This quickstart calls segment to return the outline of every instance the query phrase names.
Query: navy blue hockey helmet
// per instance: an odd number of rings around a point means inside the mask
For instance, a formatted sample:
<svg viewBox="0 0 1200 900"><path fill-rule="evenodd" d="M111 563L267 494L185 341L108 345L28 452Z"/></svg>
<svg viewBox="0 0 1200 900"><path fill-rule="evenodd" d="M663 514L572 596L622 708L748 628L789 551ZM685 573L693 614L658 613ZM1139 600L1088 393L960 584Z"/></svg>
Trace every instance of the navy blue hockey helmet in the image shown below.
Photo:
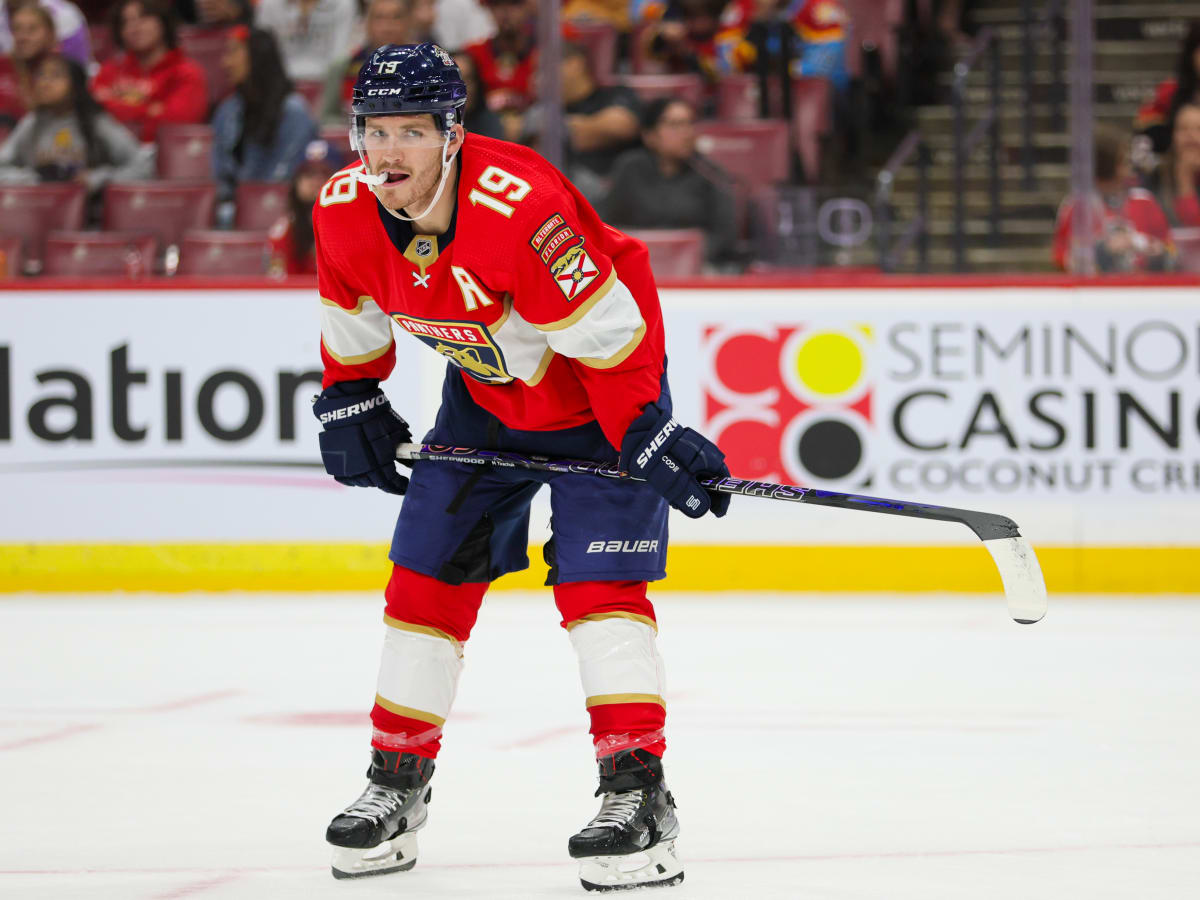
<svg viewBox="0 0 1200 900"><path fill-rule="evenodd" d="M359 132L364 116L432 114L440 132L446 133L456 124L461 124L461 110L465 106L467 89L457 65L447 51L432 41L414 45L385 45L372 52L360 70L353 89L351 107L354 132Z"/></svg>

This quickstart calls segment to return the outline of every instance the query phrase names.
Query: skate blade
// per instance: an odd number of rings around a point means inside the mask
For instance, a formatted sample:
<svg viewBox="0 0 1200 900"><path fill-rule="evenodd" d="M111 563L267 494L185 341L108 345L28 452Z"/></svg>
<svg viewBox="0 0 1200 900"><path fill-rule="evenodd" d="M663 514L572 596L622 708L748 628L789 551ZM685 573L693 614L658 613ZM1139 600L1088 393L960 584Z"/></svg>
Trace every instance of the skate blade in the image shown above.
<svg viewBox="0 0 1200 900"><path fill-rule="evenodd" d="M369 849L340 847L333 845L332 876L337 879L355 878L407 871L415 866L417 859L417 838L414 832L406 832Z"/></svg>
<svg viewBox="0 0 1200 900"><path fill-rule="evenodd" d="M665 841L639 853L616 856L585 857L580 860L580 881L586 891L600 891L631 890L643 888L675 886L684 880L683 867L676 854L674 841Z"/></svg>

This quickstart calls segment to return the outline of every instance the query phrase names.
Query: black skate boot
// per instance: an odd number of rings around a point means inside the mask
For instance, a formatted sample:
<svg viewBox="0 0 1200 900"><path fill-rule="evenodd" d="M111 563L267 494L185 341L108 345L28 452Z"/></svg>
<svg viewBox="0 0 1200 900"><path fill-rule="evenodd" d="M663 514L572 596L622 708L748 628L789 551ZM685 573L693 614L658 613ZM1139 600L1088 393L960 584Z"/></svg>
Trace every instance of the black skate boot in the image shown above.
<svg viewBox="0 0 1200 900"><path fill-rule="evenodd" d="M684 875L682 866L675 854L674 842L679 832L674 801L664 782L661 758L635 748L600 759L600 786L596 794L603 797L600 811L583 830L569 839L569 854L580 861L580 878L584 889L598 891L670 886L682 882Z"/></svg>
<svg viewBox="0 0 1200 900"><path fill-rule="evenodd" d="M416 831L425 825L431 794L428 782L435 769L434 761L411 754L372 749L372 762L367 773L370 782L361 796L333 819L327 830L326 840L333 848L332 874L336 878L351 878L409 870L417 863Z"/></svg>

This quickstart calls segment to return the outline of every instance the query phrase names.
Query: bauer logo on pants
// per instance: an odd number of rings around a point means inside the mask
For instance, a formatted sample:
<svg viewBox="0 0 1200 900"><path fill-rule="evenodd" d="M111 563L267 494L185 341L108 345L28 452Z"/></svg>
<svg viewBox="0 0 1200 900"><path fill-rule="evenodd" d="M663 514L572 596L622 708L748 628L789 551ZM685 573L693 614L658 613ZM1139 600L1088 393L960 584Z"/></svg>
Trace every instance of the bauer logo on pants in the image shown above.
<svg viewBox="0 0 1200 900"><path fill-rule="evenodd" d="M873 432L874 376L872 366L873 340L871 327L856 323L830 325L805 323L754 328L707 326L703 329L703 352L706 359L704 394L706 433L727 454L729 467L742 477L848 490L871 484L869 449Z"/></svg>

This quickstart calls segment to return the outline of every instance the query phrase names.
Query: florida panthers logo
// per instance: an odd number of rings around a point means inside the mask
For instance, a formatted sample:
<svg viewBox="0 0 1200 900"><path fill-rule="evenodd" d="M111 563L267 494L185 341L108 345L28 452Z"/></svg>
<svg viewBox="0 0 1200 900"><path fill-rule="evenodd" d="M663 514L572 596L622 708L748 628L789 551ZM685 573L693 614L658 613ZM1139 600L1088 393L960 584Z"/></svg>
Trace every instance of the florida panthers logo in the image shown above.
<svg viewBox="0 0 1200 900"><path fill-rule="evenodd" d="M485 326L475 322L430 320L394 313L393 318L404 330L462 369L469 375L479 381L491 384L502 384L513 380L513 376L508 373L503 355Z"/></svg>

